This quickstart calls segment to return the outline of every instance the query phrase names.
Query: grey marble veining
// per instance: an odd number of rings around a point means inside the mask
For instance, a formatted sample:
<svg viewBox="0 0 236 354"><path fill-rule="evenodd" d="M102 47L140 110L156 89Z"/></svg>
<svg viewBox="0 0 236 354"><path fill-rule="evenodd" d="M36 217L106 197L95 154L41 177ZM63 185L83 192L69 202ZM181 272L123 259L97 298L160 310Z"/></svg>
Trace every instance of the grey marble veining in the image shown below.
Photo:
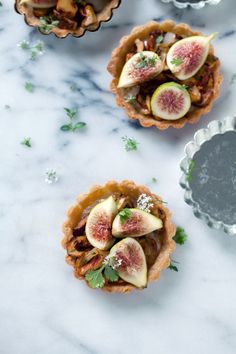
<svg viewBox="0 0 236 354"><path fill-rule="evenodd" d="M0 232L1 236L0 259L0 354L131 354L175 353L188 354L234 354L236 346L236 281L235 268L236 240L219 232L211 230L199 220L195 219L190 208L183 202L183 193L178 183L180 175L179 165L185 144L191 139L195 131L213 119L218 119L226 115L235 115L236 80L232 80L235 69L236 31L235 0L224 0L217 6L206 7L202 10L178 10L170 4L164 4L157 0L123 0L122 6L114 12L113 20L103 25L102 29L95 33L88 33L82 39L68 38L60 41L53 36L43 36L33 29L25 25L23 18L14 12L12 0L3 0L0 9L0 74L0 115L1 119L0 140ZM147 185L166 200L173 214L174 221L186 229L189 239L185 246L177 248L173 258L180 263L178 273L167 270L162 273L161 279L142 292L135 292L127 296L111 295L91 290L72 276L72 269L64 263L64 252L60 246L61 225L65 218L66 209L72 204L78 194L87 191L90 185L112 179L120 179L128 178ZM186 22L207 34L217 31L219 35L214 41L216 53L221 59L224 78L221 94L211 113L194 126L187 126L180 130L159 131L153 128L145 129L127 119L124 111L116 106L114 97L109 90L110 77L106 68L112 49L116 47L121 36L129 32L133 26L142 24L152 19L168 19ZM63 107L77 107L79 111L78 119L87 123L87 127L75 134L61 132L59 127L67 122ZM29 53L16 45L25 39L33 44L40 40L44 42L46 52L34 61L29 59ZM133 137L140 143L137 151L127 153L120 138L125 135ZM50 185L45 183L45 172L49 169L55 169L59 177L58 183ZM32 148L23 147L20 143L28 135L32 140ZM33 93L28 92L24 87L28 81L36 85ZM157 177L157 183L152 183L152 177Z"/></svg>

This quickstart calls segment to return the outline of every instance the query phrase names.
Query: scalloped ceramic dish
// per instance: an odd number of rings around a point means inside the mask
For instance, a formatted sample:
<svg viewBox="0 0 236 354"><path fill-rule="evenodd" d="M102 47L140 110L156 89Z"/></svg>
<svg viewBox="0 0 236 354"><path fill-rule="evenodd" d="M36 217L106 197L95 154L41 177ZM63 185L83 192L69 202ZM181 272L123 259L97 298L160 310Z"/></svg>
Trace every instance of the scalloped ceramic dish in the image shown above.
<svg viewBox="0 0 236 354"><path fill-rule="evenodd" d="M198 130L194 136L194 140L188 143L185 148L185 156L180 165L181 169L183 173L180 180L180 185L185 191L184 197L187 204L191 205L195 216L205 221L211 228L222 229L228 234L232 235L236 235L236 117L227 117L222 120L218 120L213 121L204 129Z"/></svg>
<svg viewBox="0 0 236 354"><path fill-rule="evenodd" d="M55 27L48 33L44 32L39 29L39 18L33 14L32 8L19 4L19 0L15 0L15 9L19 14L24 15L24 17L26 24L33 27L37 27L42 34L47 35L51 33L54 33L56 37L60 38L64 38L70 35L77 38L82 37L87 31L94 32L100 29L102 23L110 21L113 15L113 11L120 6L122 0L111 0L107 2L107 3L101 11L97 13L97 21L89 26L85 27L80 26L75 30L63 29Z"/></svg>
<svg viewBox="0 0 236 354"><path fill-rule="evenodd" d="M194 0L190 1L178 0L162 0L162 2L166 3L170 3L172 2L177 8L182 9L187 8L188 6L193 8L194 9L199 9L203 8L206 4L212 5L216 5L220 3L221 0Z"/></svg>

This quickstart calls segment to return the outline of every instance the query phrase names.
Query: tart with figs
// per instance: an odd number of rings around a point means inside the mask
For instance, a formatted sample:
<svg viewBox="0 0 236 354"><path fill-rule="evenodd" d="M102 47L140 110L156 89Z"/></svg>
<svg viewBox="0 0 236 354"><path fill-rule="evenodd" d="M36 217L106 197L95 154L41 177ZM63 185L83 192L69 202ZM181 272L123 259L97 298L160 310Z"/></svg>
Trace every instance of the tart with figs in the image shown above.
<svg viewBox="0 0 236 354"><path fill-rule="evenodd" d="M172 239L176 230L171 220L170 212L164 205L163 201L144 186L137 185L131 181L125 181L119 182L111 181L103 186L93 186L89 192L78 197L76 204L68 210L68 217L63 226L64 237L61 243L67 252L66 261L73 266L75 276L80 279L85 280L90 288L100 288L105 291L127 293L134 289L143 289L151 282L159 278L161 270L167 268L170 264L170 254L175 250L175 243Z"/></svg>
<svg viewBox="0 0 236 354"><path fill-rule="evenodd" d="M25 19L28 24L39 28L42 33L47 34L53 32L59 37L63 38L70 34L76 37L82 36L86 30L95 31L100 27L101 22L109 20L112 16L112 11L119 6L120 0L62 0L16 0L15 7L18 12L25 15Z"/></svg>
<svg viewBox="0 0 236 354"><path fill-rule="evenodd" d="M220 64L219 60L215 55L211 43L216 34L206 35L194 31L187 25L182 23L176 24L170 20L159 23L153 21L143 26L134 28L130 35L126 36L121 39L119 47L114 50L107 70L114 76L110 87L116 96L117 104L125 109L130 119L138 119L141 125L145 127L155 126L162 130L166 129L171 126L175 128L182 128L187 122L196 123L202 115L210 111L213 103L218 96L222 78L219 70Z"/></svg>

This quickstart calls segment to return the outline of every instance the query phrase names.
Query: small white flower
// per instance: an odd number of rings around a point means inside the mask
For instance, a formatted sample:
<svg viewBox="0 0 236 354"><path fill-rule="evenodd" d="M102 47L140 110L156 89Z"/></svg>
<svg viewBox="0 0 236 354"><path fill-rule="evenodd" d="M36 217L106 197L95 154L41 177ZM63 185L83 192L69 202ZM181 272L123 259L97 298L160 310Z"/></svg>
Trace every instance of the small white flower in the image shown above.
<svg viewBox="0 0 236 354"><path fill-rule="evenodd" d="M144 193L140 195L137 201L137 206L139 209L149 213L152 211L150 209L155 205L152 202L152 198Z"/></svg>
<svg viewBox="0 0 236 354"><path fill-rule="evenodd" d="M56 171L52 169L51 170L47 170L45 174L45 182L49 184L56 183L58 181L58 177Z"/></svg>
<svg viewBox="0 0 236 354"><path fill-rule="evenodd" d="M109 255L106 256L103 262L103 264L107 265L114 269L115 271L122 263L122 259L118 258L115 256L113 256L109 254Z"/></svg>

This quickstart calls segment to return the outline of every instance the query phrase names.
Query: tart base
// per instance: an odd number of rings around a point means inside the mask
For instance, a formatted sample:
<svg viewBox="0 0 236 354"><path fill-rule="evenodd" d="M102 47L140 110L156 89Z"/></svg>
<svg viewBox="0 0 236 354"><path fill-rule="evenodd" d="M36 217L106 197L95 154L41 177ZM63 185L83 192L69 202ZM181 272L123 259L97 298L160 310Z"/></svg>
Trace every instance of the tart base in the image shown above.
<svg viewBox="0 0 236 354"><path fill-rule="evenodd" d="M91 25L87 27L79 27L75 30L61 29L57 27L53 28L50 33L46 33L39 30L42 34L46 35L52 33L53 33L59 38L65 38L70 34L75 37L80 37L84 35L86 31L92 31L90 32L97 31L100 27L102 22L106 22L110 20L113 14L113 10L119 7L121 0L111 0L104 8L104 9L97 14L97 21ZM20 0L15 0L15 10L20 14L24 15L25 22L30 26L35 27L39 27L40 23L39 18L35 16L31 7L20 4Z"/></svg>
<svg viewBox="0 0 236 354"><path fill-rule="evenodd" d="M84 215L85 210L89 209L100 200L107 197L112 194L122 194L131 196L137 199L140 194L144 193L152 197L152 199L154 206L152 209L152 214L160 217L160 213L163 223L163 228L157 232L162 236L162 246L159 254L154 263L150 268L148 272L148 283L156 280L160 278L161 270L167 268L170 263L170 254L175 250L175 243L172 238L175 236L176 229L171 220L171 215L168 209L163 204L160 197L151 193L147 187L141 185L137 185L131 181L125 180L119 183L115 181L109 181L103 186L95 185L90 189L88 193L79 196L75 205L70 208L67 213L67 219L63 226L63 231L64 235L62 241L62 245L66 250L73 237L73 230ZM107 292L112 292L127 293L137 288L130 284L118 284L108 283L101 289ZM74 267L74 275L79 278L84 280L84 277L79 276L76 271L76 258L68 255L66 257L67 264L68 263Z"/></svg>
<svg viewBox="0 0 236 354"><path fill-rule="evenodd" d="M183 127L187 123L193 124L199 121L202 115L209 113L215 100L218 98L221 85L223 78L219 70L220 64L219 60L213 72L214 86L212 90L212 97L208 105L199 108L192 112L188 112L186 116L180 119L172 121L155 118L152 114L146 115L137 112L133 106L125 101L122 90L117 87L120 75L125 62L125 58L127 53L132 50L133 45L136 39L144 40L148 36L150 32L157 30L161 30L165 32L170 32L187 37L187 36L202 35L202 33L194 31L186 24L182 23L178 24L171 20L167 20L161 23L152 21L143 26L136 27L132 30L131 34L122 38L118 47L112 53L111 59L107 68L113 77L111 84L111 90L116 96L117 105L125 109L129 118L138 120L143 127L149 127L154 126L161 130L164 130L170 127L176 128L178 129ZM214 54L214 50L212 46L210 46L209 54Z"/></svg>

